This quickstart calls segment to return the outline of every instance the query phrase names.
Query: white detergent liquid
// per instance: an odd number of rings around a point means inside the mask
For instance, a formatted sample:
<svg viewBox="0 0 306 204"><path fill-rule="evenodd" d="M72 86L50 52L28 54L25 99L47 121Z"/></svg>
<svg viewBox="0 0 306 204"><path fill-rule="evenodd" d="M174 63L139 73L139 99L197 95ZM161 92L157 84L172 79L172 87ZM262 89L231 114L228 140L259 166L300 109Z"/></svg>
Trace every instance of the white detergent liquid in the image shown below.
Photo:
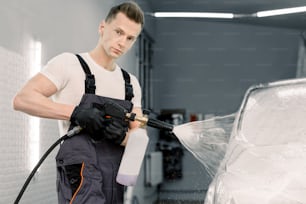
<svg viewBox="0 0 306 204"><path fill-rule="evenodd" d="M125 149L120 165L116 180L119 183L126 186L132 186L136 184L138 175L141 167L142 163L146 150L149 140L146 130L142 128L138 128L136 129L131 131Z"/></svg>

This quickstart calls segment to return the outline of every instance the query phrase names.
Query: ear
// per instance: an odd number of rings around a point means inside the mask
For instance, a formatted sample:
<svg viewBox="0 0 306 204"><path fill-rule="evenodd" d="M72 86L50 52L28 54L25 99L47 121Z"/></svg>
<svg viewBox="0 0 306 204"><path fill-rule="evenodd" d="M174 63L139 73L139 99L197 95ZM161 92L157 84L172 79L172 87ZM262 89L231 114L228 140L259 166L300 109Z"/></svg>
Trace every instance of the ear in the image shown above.
<svg viewBox="0 0 306 204"><path fill-rule="evenodd" d="M99 24L99 28L98 31L100 35L102 35L105 27L105 20L101 21L101 23Z"/></svg>

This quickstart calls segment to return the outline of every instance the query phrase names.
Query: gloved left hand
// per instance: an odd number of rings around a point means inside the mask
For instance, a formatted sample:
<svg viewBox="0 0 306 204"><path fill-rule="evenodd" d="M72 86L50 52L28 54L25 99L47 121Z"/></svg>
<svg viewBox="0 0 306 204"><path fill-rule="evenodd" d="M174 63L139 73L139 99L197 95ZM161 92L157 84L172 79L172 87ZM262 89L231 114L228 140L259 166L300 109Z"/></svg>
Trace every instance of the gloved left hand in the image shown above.
<svg viewBox="0 0 306 204"><path fill-rule="evenodd" d="M111 141L116 144L121 144L123 141L125 137L128 130L128 126L129 122L128 121L115 118L112 118L111 120L105 128L103 135L105 139Z"/></svg>

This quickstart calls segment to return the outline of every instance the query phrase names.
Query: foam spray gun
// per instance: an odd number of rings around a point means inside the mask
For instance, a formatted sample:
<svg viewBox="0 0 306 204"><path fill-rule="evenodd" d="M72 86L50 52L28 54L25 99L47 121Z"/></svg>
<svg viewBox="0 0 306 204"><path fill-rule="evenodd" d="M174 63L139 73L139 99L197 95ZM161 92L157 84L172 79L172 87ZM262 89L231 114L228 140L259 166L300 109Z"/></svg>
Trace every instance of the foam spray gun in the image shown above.
<svg viewBox="0 0 306 204"><path fill-rule="evenodd" d="M150 118L149 118L147 113L146 113L142 116L137 115L134 113L129 113L125 108L120 105L116 103L108 102L107 102L102 106L106 107L103 109L106 110L106 115L110 117L115 117L119 119L126 120L126 119L132 121L137 121L141 123L141 126L148 126L159 129L168 131L172 131L173 129L173 125L156 119Z"/></svg>
<svg viewBox="0 0 306 204"><path fill-rule="evenodd" d="M146 147L148 143L148 138L145 129L141 128L136 128L138 129L131 133L127 143L123 157L120 165L119 170L117 177L117 182L127 186L135 185L142 161L145 153ZM137 121L141 123L141 127L149 126L155 128L172 132L173 128L173 125L164 122L153 118L149 118L147 114L140 116L129 112L123 107L117 103L111 101L107 101L102 105L98 104L94 104L98 109L104 106L106 117L114 117L118 119L133 121ZM33 169L21 189L14 203L14 204L18 204L22 196L31 180L34 176L38 169L44 161L54 148L64 140L78 134L83 129L77 125L65 135L60 138L53 144L49 148L44 154Z"/></svg>

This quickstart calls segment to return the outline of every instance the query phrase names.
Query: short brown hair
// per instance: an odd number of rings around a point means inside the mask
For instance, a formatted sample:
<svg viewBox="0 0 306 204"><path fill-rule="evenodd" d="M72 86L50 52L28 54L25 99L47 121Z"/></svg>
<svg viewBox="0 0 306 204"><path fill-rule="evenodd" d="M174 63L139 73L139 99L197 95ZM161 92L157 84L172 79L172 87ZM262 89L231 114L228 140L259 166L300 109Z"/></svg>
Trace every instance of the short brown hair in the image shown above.
<svg viewBox="0 0 306 204"><path fill-rule="evenodd" d="M134 21L137 23L141 24L142 28L144 24L144 14L140 7L134 2L130 1L115 6L111 8L105 20L107 22L109 22L113 20L119 12L120 12L126 15L129 19Z"/></svg>

